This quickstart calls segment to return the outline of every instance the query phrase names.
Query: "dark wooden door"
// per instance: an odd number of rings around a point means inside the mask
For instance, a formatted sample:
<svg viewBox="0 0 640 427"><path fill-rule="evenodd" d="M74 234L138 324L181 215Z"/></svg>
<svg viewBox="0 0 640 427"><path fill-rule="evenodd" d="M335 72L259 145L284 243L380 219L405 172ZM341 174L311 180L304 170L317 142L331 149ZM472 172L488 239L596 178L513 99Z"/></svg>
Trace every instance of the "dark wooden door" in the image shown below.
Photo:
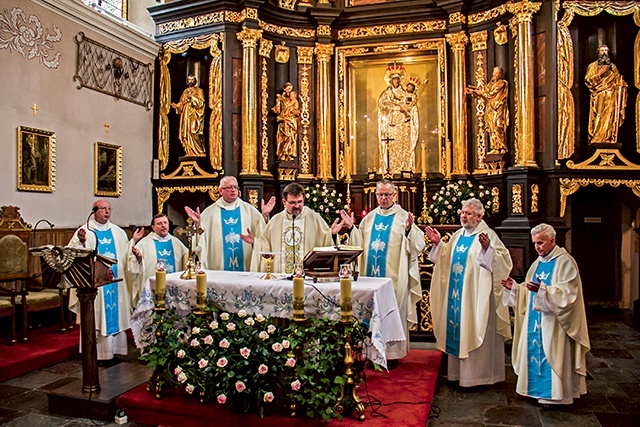
<svg viewBox="0 0 640 427"><path fill-rule="evenodd" d="M584 187L571 196L572 212L571 237L571 252L578 264L580 270L585 300L592 302L608 302L620 300L620 241L621 237L620 218L620 210L616 208L616 190L609 187Z"/></svg>

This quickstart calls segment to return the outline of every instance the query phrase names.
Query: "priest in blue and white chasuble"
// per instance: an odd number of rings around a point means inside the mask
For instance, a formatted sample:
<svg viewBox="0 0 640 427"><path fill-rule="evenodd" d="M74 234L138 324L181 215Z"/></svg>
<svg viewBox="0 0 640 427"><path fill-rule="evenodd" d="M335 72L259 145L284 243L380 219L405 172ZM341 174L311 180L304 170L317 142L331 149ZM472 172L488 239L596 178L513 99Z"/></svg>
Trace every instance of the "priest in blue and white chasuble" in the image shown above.
<svg viewBox="0 0 640 427"><path fill-rule="evenodd" d="M503 288L501 281L507 278L512 268L512 261L508 251L498 236L483 220L479 219L474 228L468 225L456 231L446 244L442 240L430 251L429 259L435 263L430 292L430 305L437 348L448 354L448 378L466 387L499 382L505 380L504 339L511 338L510 322L508 310L502 303ZM482 232L490 239L490 245L485 251L478 240Z"/></svg>
<svg viewBox="0 0 640 427"><path fill-rule="evenodd" d="M266 225L265 219L255 207L239 198L229 203L220 197L217 201L202 212L200 220L200 227L204 230L204 234L194 237L194 250L202 262L205 269L214 270L237 271L249 271L253 252L252 245L243 242L240 235L250 228L254 235L261 235Z"/></svg>
<svg viewBox="0 0 640 427"><path fill-rule="evenodd" d="M556 245L547 255L538 257L529 269L524 283L513 286L510 293L505 290L504 303L515 307L515 321L512 351L512 363L515 372L518 376L516 390L519 394L535 398L546 404L569 404L586 392L586 354L590 348L580 275L575 261L565 249ZM531 292L525 287L529 282L541 283L538 292Z"/></svg>
<svg viewBox="0 0 640 427"><path fill-rule="evenodd" d="M90 230L84 225L79 229L84 229L86 233L86 242L84 247L97 249L98 253L118 261L112 267L113 276L124 280L99 287L94 304L97 338L98 359L105 360L113 358L115 354L127 354L127 341L125 332L129 327L130 318L133 311L133 300L135 293L135 286L126 268L127 258L130 248L129 238L124 230L108 221L104 223L99 223L92 217L89 221ZM80 306L74 289L70 291L69 309L77 314L77 321L80 322ZM70 246L83 247L78 236L78 229L69 243Z"/></svg>
<svg viewBox="0 0 640 427"><path fill-rule="evenodd" d="M154 232L151 232L134 245L141 252L142 258L140 263L132 252L129 253L128 262L128 268L135 285L134 305L136 304L146 280L150 277L154 277L157 269L157 264L159 260L163 261L165 270L169 274L178 271L183 271L189 255L188 248L177 238L168 233L163 238Z"/></svg>
<svg viewBox="0 0 640 427"><path fill-rule="evenodd" d="M424 233L414 224L406 231L408 213L399 204L395 203L385 209L379 206L367 214L358 227L359 233L352 233L349 243L356 246L361 246L364 251L360 258L359 269L361 275L372 277L389 277L393 282L396 298L401 318L405 320L403 324L406 340L402 342L387 342L386 354L387 360L399 359L405 356L409 350L409 324L417 323L416 303L421 299L422 295L418 263L418 257L425 246Z"/></svg>

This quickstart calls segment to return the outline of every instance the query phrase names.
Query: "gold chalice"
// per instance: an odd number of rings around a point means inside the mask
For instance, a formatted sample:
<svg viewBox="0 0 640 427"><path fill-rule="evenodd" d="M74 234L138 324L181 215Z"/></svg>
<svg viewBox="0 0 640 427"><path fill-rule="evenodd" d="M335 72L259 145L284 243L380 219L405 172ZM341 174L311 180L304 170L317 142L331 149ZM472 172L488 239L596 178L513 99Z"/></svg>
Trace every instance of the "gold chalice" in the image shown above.
<svg viewBox="0 0 640 427"><path fill-rule="evenodd" d="M261 277L261 279L266 280L276 279L277 277L276 275L272 273L272 265L274 261L276 254L275 252L261 252L261 254L260 254L265 261L266 265L266 270L267 270L266 274Z"/></svg>

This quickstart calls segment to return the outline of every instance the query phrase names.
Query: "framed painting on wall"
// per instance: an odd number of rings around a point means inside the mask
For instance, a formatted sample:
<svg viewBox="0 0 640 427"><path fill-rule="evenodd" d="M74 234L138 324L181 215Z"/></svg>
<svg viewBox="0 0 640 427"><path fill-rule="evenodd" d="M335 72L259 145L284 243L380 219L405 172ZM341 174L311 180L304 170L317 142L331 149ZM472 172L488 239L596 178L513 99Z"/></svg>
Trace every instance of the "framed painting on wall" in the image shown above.
<svg viewBox="0 0 640 427"><path fill-rule="evenodd" d="M54 132L47 131L21 126L18 129L18 144L17 151L18 157L17 178L18 182L17 189L25 191L51 192L55 191L55 143L56 137Z"/></svg>
<svg viewBox="0 0 640 427"><path fill-rule="evenodd" d="M122 195L122 147L102 142L96 142L94 148L94 179L95 185L94 192L96 196L101 196L118 197Z"/></svg>

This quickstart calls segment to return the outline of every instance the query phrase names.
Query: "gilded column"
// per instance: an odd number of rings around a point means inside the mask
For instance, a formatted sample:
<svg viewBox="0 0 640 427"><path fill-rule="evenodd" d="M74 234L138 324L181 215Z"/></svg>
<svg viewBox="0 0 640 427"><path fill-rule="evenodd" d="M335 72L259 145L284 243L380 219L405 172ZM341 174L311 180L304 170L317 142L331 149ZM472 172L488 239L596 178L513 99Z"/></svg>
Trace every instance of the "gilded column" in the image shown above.
<svg viewBox="0 0 640 427"><path fill-rule="evenodd" d="M246 27L237 34L237 38L243 43L243 60L242 105L241 109L242 119L242 165L240 175L259 175L257 167L258 158L257 154L258 136L257 130L258 118L256 105L257 91L257 43L260 39L262 35L262 30L250 29Z"/></svg>
<svg viewBox="0 0 640 427"><path fill-rule="evenodd" d="M465 64L465 47L469 40L465 33L462 31L457 33L445 35L447 41L451 46L453 52L452 79L452 115L453 119L452 124L453 152L453 167L452 174L457 175L468 174L467 165L467 128L466 105L466 96L465 91L466 87Z"/></svg>
<svg viewBox="0 0 640 427"><path fill-rule="evenodd" d="M326 44L316 43L315 53L317 58L318 67L317 74L318 86L317 109L316 115L317 119L318 165L318 178L325 180L332 179L331 167L330 128L331 119L330 100L330 62L334 47L334 44Z"/></svg>
<svg viewBox="0 0 640 427"><path fill-rule="evenodd" d="M300 170L298 176L300 178L314 178L311 167L310 158L310 88L311 66L313 63L313 47L298 47L297 51L299 76L300 106L300 122L301 132L299 162Z"/></svg>
<svg viewBox="0 0 640 427"><path fill-rule="evenodd" d="M478 174L487 172L487 168L485 162L487 151L485 121L485 116L486 102L484 98L480 97L475 99L476 115L478 128L476 138L476 144L477 166L474 173ZM486 65L485 58L487 47L488 32L485 30L469 34L472 46L472 52L474 52L475 68L474 74L475 76L475 86L482 86L486 84Z"/></svg>
<svg viewBox="0 0 640 427"><path fill-rule="evenodd" d="M516 153L517 153L515 167L524 166L537 167L535 160L535 141L534 137L535 127L534 94L534 70L532 38L532 16L540 9L541 3L524 0L518 3L507 4L508 11L514 14L517 24L518 35L517 40L517 54L516 59L518 63L517 72L517 89L520 105L517 111L517 124Z"/></svg>
<svg viewBox="0 0 640 427"><path fill-rule="evenodd" d="M260 44L259 54L261 58L260 83L260 105L261 125L260 146L261 150L260 161L260 173L265 176L273 176L269 171L269 155L268 116L269 112L268 97L268 63L273 44L271 40L261 39Z"/></svg>

